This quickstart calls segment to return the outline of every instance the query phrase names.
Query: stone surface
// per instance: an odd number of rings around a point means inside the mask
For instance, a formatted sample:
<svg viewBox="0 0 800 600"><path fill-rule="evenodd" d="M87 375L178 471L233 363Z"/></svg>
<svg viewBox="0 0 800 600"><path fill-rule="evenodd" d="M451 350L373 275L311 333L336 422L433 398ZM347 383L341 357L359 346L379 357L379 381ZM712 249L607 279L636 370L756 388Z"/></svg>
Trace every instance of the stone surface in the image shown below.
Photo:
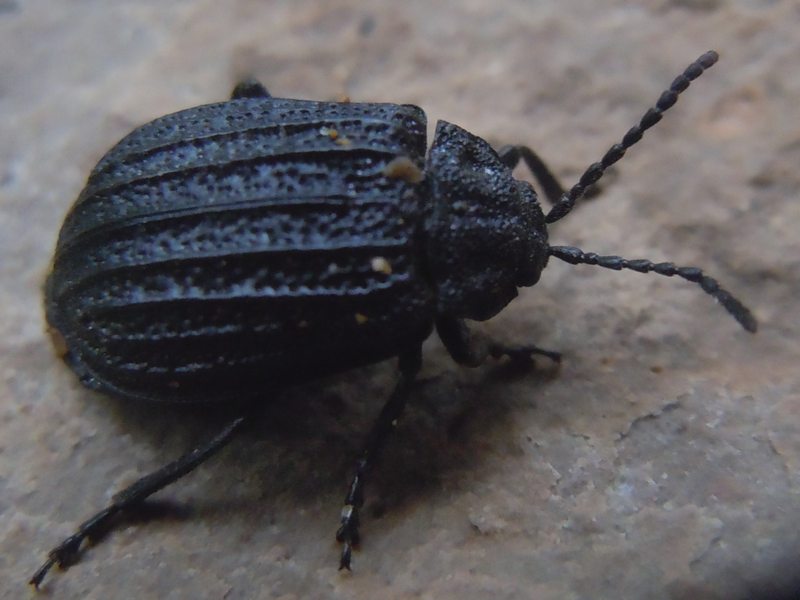
<svg viewBox="0 0 800 600"><path fill-rule="evenodd" d="M333 535L353 456L394 380L394 364L383 364L294 390L274 402L257 427L196 473L155 497L152 510L125 521L65 573L53 572L43 588L58 598L699 598L792 597L800 552L800 376L799 372L800 222L800 7L795 0L497 1L174 1L0 1L0 362L0 597L27 597L26 580L55 543L123 486L187 449L225 417L123 405L84 390L53 353L43 330L40 289L61 219L101 154L134 126L173 110L224 98L238 77L254 73L277 95L307 98L403 101L425 106L431 122L444 117L495 143L528 143L541 152L567 184L626 131L681 69L709 47L723 57L622 162L602 198L586 203L551 231L554 243L577 244L588 250L702 266L754 308L762 328L751 337L706 296L685 282L558 264L548 267L541 282L483 328L500 339L529 340L566 353L560 371L543 361L532 373L500 363L469 371L455 366L435 339L425 346L425 366L411 406L368 489L362 544L351 574L339 573Z"/></svg>

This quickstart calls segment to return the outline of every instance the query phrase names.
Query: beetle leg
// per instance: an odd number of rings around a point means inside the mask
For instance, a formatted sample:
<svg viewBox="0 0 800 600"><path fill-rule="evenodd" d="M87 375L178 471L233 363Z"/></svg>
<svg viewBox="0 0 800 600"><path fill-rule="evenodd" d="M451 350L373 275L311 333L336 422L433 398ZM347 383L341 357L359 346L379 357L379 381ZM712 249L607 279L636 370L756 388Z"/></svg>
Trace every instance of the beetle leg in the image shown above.
<svg viewBox="0 0 800 600"><path fill-rule="evenodd" d="M544 194L551 204L556 203L564 192L564 188L552 172L544 162L533 150L526 146L514 145L507 145L502 147L498 151L498 155L503 163L513 170L519 163L522 160L534 176L541 186Z"/></svg>
<svg viewBox="0 0 800 600"><path fill-rule="evenodd" d="M530 147L519 145L507 145L501 147L497 152L502 162L512 170L519 164L520 160L522 160L541 186L545 196L551 204L555 204L566 191L550 169L538 155ZM584 198L593 198L603 191L599 185L593 185L584 193Z"/></svg>
<svg viewBox="0 0 800 600"><path fill-rule="evenodd" d="M113 496L111 504L81 524L77 531L48 553L48 558L29 580L30 584L37 588L53 565L64 568L75 562L83 541L95 535L106 527L110 519L121 511L141 503L148 497L190 472L225 446L245 421L245 417L238 417L230 423L217 435L204 445L196 448L176 460L141 478L128 487Z"/></svg>
<svg viewBox="0 0 800 600"><path fill-rule="evenodd" d="M359 544L359 510L363 504L363 491L365 474L375 463L389 435L394 429L404 409L413 382L421 366L421 346L399 357L400 377L388 401L383 407L368 436L360 457L356 462L355 473L347 493L341 515L340 525L335 538L343 544L339 569L350 569L353 545Z"/></svg>
<svg viewBox="0 0 800 600"><path fill-rule="evenodd" d="M436 320L436 327L438 334L452 358L461 365L476 367L484 363L488 357L499 358L503 356L508 356L513 360L528 360L532 354L544 355L558 364L561 360L561 354L532 345L509 346L494 341L481 333L471 332L463 320L446 316L439 316Z"/></svg>
<svg viewBox="0 0 800 600"><path fill-rule="evenodd" d="M268 98L272 96L265 87L265 86L253 77L240 81L234 88L231 95L231 99L252 98Z"/></svg>

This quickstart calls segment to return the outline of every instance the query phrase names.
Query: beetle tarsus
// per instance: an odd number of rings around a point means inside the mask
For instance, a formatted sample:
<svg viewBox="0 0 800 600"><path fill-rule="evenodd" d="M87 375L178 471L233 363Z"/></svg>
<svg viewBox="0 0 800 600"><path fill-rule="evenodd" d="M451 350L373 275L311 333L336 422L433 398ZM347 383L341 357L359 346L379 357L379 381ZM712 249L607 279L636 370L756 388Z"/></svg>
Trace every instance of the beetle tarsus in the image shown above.
<svg viewBox="0 0 800 600"><path fill-rule="evenodd" d="M529 361L532 359L532 355L539 355L547 357L556 364L560 364L562 360L562 354L558 352L544 349L534 345L508 346L497 344L490 346L490 353L493 358L500 358L507 355L511 360L516 362Z"/></svg>
<svg viewBox="0 0 800 600"><path fill-rule="evenodd" d="M344 543L341 554L339 567L338 571L344 570L351 571L352 547L349 541L344 541Z"/></svg>
<svg viewBox="0 0 800 600"><path fill-rule="evenodd" d="M142 503L149 496L187 474L217 452L229 442L245 421L245 417L239 416L231 422L218 434L204 445L196 448L176 460L141 478L128 487L113 496L111 504L82 523L75 532L48 553L48 558L29 580L30 584L37 588L55 563L64 569L74 563L78 557L82 541L95 535L108 525L111 518L121 511Z"/></svg>
<svg viewBox="0 0 800 600"><path fill-rule="evenodd" d="M352 550L353 546L357 544L359 540L359 534L358 530L359 520L358 508L354 505L346 505L342 512L341 524L336 536L337 541L343 544L340 559L339 570L351 570Z"/></svg>
<svg viewBox="0 0 800 600"><path fill-rule="evenodd" d="M352 546L359 544L359 509L363 505L364 493L364 481L366 473L375 463L389 435L394 429L405 407L412 384L421 367L421 345L399 357L400 378L389 399L383 407L368 436L360 456L356 463L354 476L349 487L341 514L340 526L335 537L343 545L339 569L350 569Z"/></svg>
<svg viewBox="0 0 800 600"><path fill-rule="evenodd" d="M38 590L41 583L51 568L56 564L61 565L61 562L52 551L47 560L41 565L30 579L28 583Z"/></svg>
<svg viewBox="0 0 800 600"><path fill-rule="evenodd" d="M455 361L465 366L476 367L482 365L490 357L497 359L507 355L512 361L525 362L530 361L533 355L542 355L559 364L562 357L559 352L544 349L532 344L518 345L509 345L494 341L479 332L470 331L464 320L446 316L441 316L436 319L437 331L448 352Z"/></svg>

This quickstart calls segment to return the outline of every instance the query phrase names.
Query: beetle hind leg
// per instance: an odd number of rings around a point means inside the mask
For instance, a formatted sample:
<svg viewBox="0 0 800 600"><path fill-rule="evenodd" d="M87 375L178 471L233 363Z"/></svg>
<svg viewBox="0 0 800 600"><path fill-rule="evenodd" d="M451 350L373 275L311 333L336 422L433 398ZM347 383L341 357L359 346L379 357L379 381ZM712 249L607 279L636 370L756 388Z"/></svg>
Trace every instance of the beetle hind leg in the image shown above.
<svg viewBox="0 0 800 600"><path fill-rule="evenodd" d="M350 570L353 546L359 543L359 511L363 503L364 478L367 472L375 463L389 435L394 429L405 407L412 384L421 366L421 346L399 357L400 377L389 399L383 407L369 434L360 456L356 463L354 476L347 493L341 515L340 525L335 538L343 544L339 569Z"/></svg>
<svg viewBox="0 0 800 600"><path fill-rule="evenodd" d="M194 449L176 460L141 478L120 492L114 495L111 504L82 523L75 532L50 551L47 559L32 576L28 583L38 588L48 572L55 565L65 568L76 562L84 540L95 537L106 528L113 517L120 512L141 503L152 494L162 489L190 472L225 446L246 421L245 417L238 417L231 422L218 434L205 444Z"/></svg>

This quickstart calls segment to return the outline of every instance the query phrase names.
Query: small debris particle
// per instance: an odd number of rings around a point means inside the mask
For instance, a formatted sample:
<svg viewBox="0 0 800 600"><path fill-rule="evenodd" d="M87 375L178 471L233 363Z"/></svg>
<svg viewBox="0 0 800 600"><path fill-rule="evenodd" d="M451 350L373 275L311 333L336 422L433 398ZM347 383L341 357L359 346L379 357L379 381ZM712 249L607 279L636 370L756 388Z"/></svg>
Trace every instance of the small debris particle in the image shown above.
<svg viewBox="0 0 800 600"><path fill-rule="evenodd" d="M339 131L334 128L329 128L323 125L319 131L321 135L329 137L332 140L336 140L339 136Z"/></svg>
<svg viewBox="0 0 800 600"><path fill-rule="evenodd" d="M384 175L390 178L395 178L402 179L410 183L418 183L422 181L424 177L422 170L407 156L401 156L395 158L388 163L384 170Z"/></svg>
<svg viewBox="0 0 800 600"><path fill-rule="evenodd" d="M365 324L368 320L367 316L361 313L356 313L355 315L355 319L358 324L361 325Z"/></svg>
<svg viewBox="0 0 800 600"><path fill-rule="evenodd" d="M371 267L373 271L387 275L391 275L392 271L391 265L387 259L381 256L377 256L372 258L371 263Z"/></svg>

